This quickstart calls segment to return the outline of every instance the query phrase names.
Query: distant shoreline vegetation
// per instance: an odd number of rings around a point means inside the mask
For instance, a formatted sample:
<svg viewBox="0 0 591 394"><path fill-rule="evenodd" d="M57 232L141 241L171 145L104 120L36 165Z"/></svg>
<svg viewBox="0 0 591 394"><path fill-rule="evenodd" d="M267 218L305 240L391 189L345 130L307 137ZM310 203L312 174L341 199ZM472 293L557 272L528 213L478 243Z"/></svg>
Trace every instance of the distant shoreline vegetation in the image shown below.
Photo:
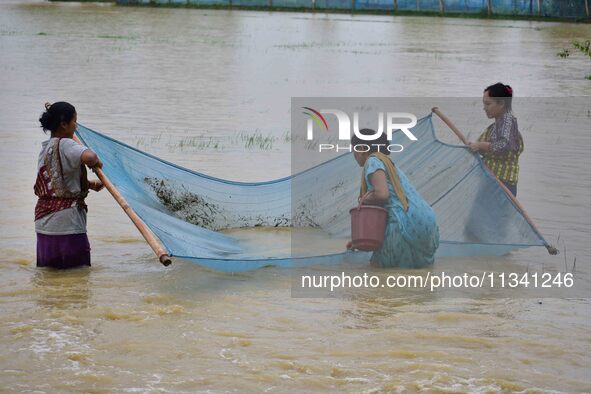
<svg viewBox="0 0 591 394"><path fill-rule="evenodd" d="M252 1L255 5L245 5L245 0L215 0L211 1L189 0L115 0L116 4L123 6L133 6L179 8L270 11L287 12L323 13L346 14L406 16L422 16L464 18L517 20L540 21L561 21L590 23L589 12L589 0L570 0L562 1L556 0L548 5L548 1L540 2L543 6L541 12L537 9L538 0L519 0L520 7L511 9L495 9L494 4L497 0L486 0L478 1L479 6L484 3L484 7L474 7L467 11L459 8L461 4L472 3L476 0L459 0L429 1L437 5L437 9L420 9L421 0L392 0L387 7L383 2L383 8L379 8L380 4L370 5L367 0L363 3L358 0L345 1L317 0L305 0L313 6L303 5L304 1L298 0L256 0ZM335 7L330 4L350 4L349 7ZM418 5L416 9L408 8L410 3ZM396 3L397 10L393 10Z"/></svg>

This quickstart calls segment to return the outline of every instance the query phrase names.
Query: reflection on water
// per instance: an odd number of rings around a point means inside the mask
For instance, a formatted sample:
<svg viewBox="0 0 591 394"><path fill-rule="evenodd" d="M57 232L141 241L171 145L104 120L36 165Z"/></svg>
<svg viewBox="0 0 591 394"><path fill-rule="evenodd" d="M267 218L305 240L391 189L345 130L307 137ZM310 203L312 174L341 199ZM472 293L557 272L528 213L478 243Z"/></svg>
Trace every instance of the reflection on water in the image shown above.
<svg viewBox="0 0 591 394"><path fill-rule="evenodd" d="M499 80L510 83L520 97L588 95L590 89L582 77L589 71L586 58L559 59L554 54L573 39L589 37L591 26L574 24L408 17L366 16L117 7L110 4L58 3L13 0L0 3L0 168L6 188L0 196L1 254L0 379L4 391L137 391L141 392L258 391L434 392L589 391L589 299L443 297L438 294L412 294L398 290L360 291L338 298L291 298L291 273L271 267L238 275L215 272L181 261L164 270L107 192L89 196L89 234L93 256L93 268L59 272L34 268L33 187L37 154L44 136L36 122L44 102L65 99L77 106L79 122L178 164L220 177L245 181L276 179L290 172L289 144L284 139L289 126L291 96L479 96L486 85ZM568 246L568 264L576 254L583 285L590 288L587 264L590 220L588 130L564 130L564 117L581 116L578 111L558 114L541 130L535 120L520 122L526 143L519 194L545 235L560 237ZM520 251L484 263L511 271L528 267L561 269L564 261L549 258L543 248ZM439 260L433 270L472 268L475 260ZM247 145L240 134L261 137L261 147ZM478 106L473 111L481 120L473 130L473 136L487 125ZM276 234L268 249L285 247L281 234Z"/></svg>

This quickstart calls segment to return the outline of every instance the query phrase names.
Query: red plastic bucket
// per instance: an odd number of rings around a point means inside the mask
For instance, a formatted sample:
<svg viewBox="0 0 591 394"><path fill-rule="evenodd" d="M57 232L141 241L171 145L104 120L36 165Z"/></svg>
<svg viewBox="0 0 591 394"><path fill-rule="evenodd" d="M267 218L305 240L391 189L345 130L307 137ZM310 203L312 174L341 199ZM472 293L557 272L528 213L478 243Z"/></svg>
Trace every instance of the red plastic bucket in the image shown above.
<svg viewBox="0 0 591 394"><path fill-rule="evenodd" d="M359 206L350 210L351 218L351 230L352 248L364 251L375 251L380 247L384 240L385 233L388 215L388 211L382 207L370 205L362 205L364 199L362 198Z"/></svg>

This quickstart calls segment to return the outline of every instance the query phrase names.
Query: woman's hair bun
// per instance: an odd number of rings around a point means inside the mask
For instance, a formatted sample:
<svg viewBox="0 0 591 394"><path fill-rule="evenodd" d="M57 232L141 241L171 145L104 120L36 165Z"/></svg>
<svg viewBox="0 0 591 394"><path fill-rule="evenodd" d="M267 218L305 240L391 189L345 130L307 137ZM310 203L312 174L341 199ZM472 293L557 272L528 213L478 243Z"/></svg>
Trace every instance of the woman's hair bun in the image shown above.
<svg viewBox="0 0 591 394"><path fill-rule="evenodd" d="M69 123L76 113L75 107L69 103L65 102L58 102L51 104L48 102L45 103L45 110L39 119L39 121L44 132L48 131L55 132L59 127L61 122Z"/></svg>

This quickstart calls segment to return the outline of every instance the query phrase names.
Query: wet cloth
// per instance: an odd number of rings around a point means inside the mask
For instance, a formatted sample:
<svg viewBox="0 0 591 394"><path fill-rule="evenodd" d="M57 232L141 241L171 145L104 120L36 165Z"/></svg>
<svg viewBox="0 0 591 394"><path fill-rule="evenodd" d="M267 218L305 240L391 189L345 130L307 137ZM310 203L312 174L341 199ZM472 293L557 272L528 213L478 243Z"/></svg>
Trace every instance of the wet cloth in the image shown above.
<svg viewBox="0 0 591 394"><path fill-rule="evenodd" d="M439 231L434 211L415 189L402 171L397 168L396 172L401 186L408 202L408 210L405 210L403 204L396 193L384 162L374 155L369 157L364 166L363 174L368 190L374 190L369 176L380 169L386 173L389 195L388 201L383 207L388 210L388 221L384 241L380 248L374 252L371 258L372 264L388 267L417 268L433 264L435 253L439 245ZM386 155L384 160L390 160Z"/></svg>
<svg viewBox="0 0 591 394"><path fill-rule="evenodd" d="M36 232L51 235L62 235L86 233L86 207L84 200L88 193L88 186L85 167L81 162L81 155L88 148L77 143L69 138L52 138L43 142L38 161L38 174L34 189L36 194L39 198L35 210L35 226Z"/></svg>
<svg viewBox="0 0 591 394"><path fill-rule="evenodd" d="M50 267L60 269L65 269L91 265L90 246L86 233L65 235L49 235L37 233L37 267Z"/></svg>
<svg viewBox="0 0 591 394"><path fill-rule="evenodd" d="M511 111L507 111L485 130L477 141L491 143L491 150L483 153L482 156L485 163L488 167L502 182L512 185L516 185L518 181L519 167L518 159L524 148L523 139L518 129L517 119L513 115Z"/></svg>

